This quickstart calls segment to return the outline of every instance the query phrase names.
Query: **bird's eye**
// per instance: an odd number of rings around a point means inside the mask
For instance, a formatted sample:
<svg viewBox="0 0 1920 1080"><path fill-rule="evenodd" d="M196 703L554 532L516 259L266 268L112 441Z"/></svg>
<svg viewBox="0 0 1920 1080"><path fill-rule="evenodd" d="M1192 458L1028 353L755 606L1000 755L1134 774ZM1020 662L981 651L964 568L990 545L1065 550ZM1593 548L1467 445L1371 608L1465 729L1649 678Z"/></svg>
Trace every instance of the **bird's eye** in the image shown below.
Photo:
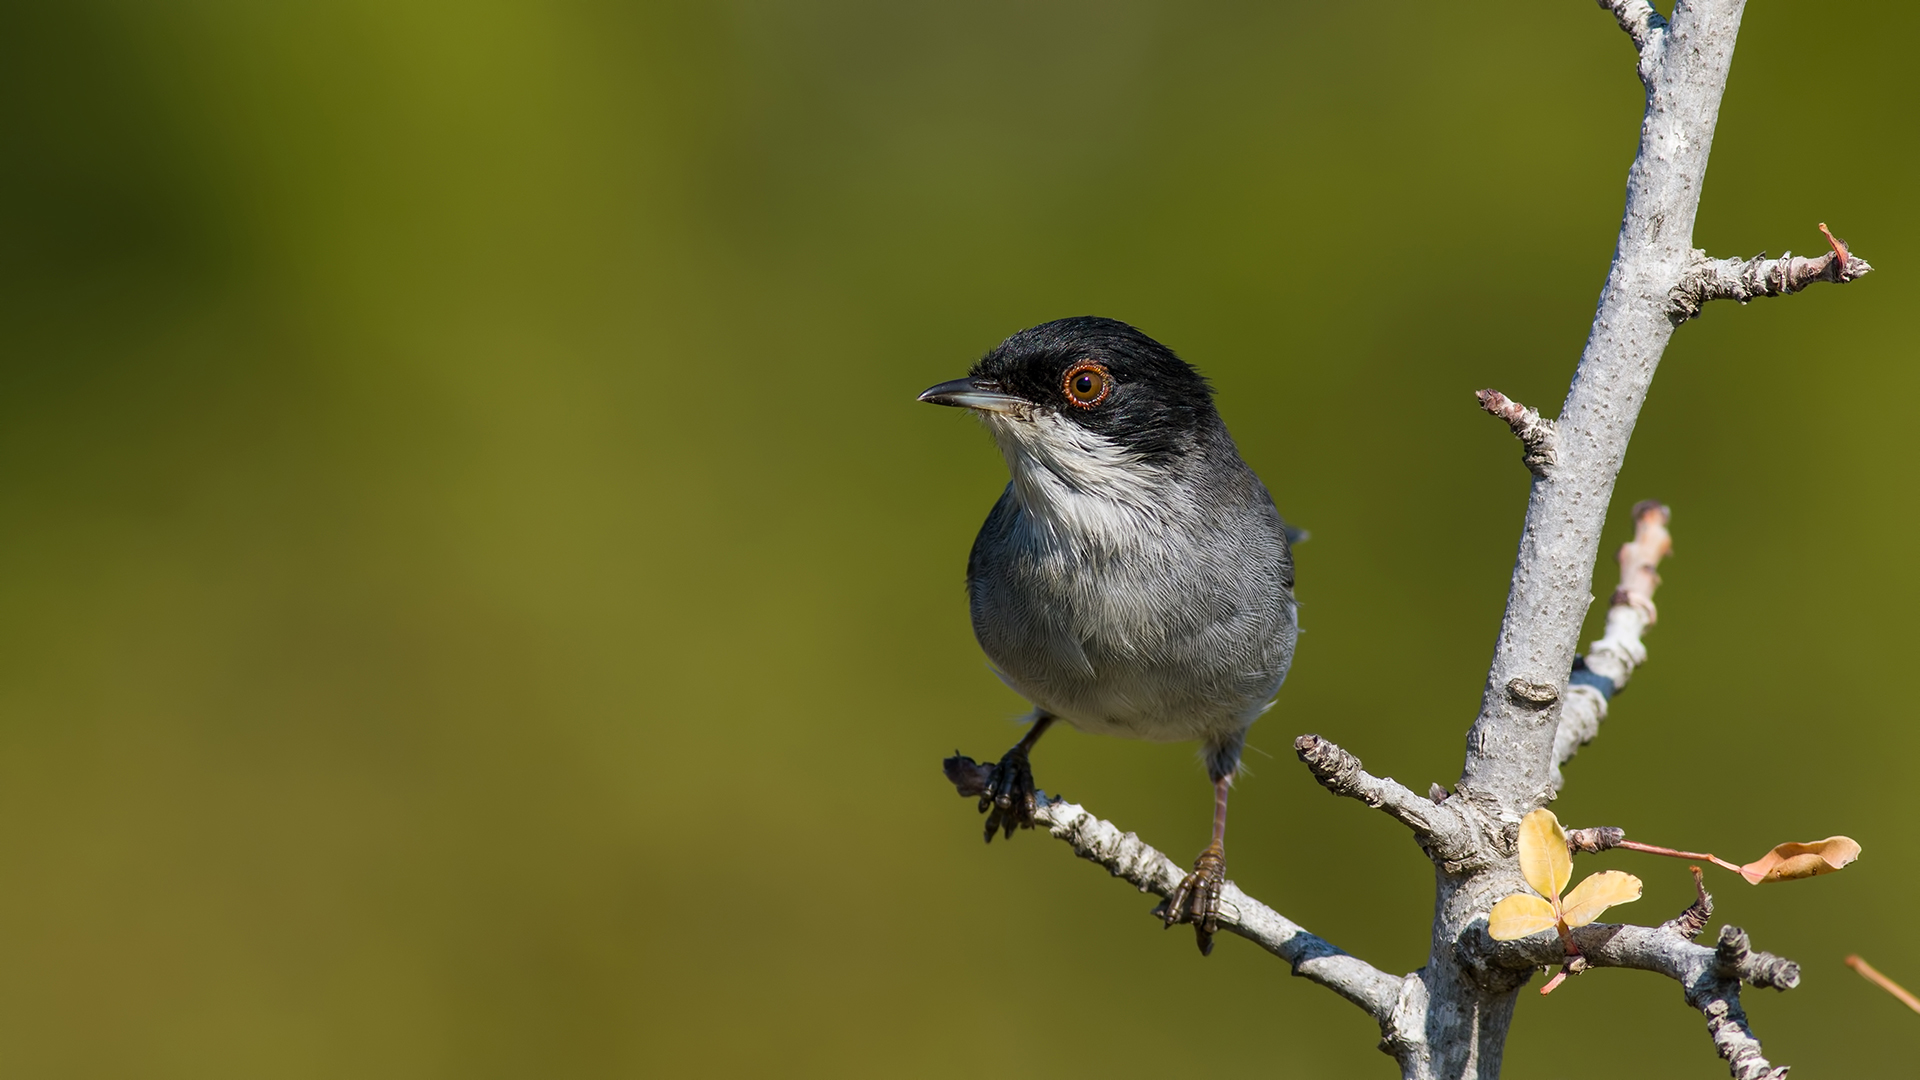
<svg viewBox="0 0 1920 1080"><path fill-rule="evenodd" d="M1089 409L1098 405L1106 399L1112 388L1112 378L1105 367L1092 361L1083 361L1072 366L1066 373L1064 381L1064 392L1069 401L1076 406Z"/></svg>

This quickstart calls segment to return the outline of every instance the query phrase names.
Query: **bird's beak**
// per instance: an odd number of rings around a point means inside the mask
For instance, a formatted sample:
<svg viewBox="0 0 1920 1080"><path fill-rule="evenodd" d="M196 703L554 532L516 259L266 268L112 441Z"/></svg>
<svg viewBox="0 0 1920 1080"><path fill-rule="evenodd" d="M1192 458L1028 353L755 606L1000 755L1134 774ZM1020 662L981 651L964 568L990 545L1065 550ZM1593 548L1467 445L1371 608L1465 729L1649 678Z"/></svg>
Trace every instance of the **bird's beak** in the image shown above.
<svg viewBox="0 0 1920 1080"><path fill-rule="evenodd" d="M970 408L986 412L1006 414L1022 412L1029 406L1024 399L988 388L970 377L935 385L918 396L918 401L941 405Z"/></svg>

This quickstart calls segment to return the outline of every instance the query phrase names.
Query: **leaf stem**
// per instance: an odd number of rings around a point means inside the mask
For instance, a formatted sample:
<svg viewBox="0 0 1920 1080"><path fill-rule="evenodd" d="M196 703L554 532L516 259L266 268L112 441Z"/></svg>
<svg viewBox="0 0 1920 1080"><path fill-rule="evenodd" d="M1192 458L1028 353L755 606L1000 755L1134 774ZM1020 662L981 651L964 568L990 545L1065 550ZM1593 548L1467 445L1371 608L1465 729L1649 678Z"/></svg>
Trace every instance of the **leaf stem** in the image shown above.
<svg viewBox="0 0 1920 1080"><path fill-rule="evenodd" d="M1708 853L1689 852L1623 839L1615 846L1640 852L1671 857L1709 861L1718 866L1736 873L1742 873L1742 867L1728 862Z"/></svg>

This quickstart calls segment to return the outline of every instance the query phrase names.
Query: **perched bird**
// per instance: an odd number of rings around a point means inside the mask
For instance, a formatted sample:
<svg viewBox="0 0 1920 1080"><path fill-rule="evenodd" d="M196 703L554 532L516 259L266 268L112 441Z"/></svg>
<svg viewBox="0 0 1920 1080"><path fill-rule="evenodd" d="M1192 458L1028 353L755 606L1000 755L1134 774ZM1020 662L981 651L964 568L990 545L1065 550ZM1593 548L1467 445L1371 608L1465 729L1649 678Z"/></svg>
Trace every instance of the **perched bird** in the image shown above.
<svg viewBox="0 0 1920 1080"><path fill-rule="evenodd" d="M1263 483L1243 461L1216 410L1208 381L1172 351L1128 324L1105 318L1076 316L1013 334L974 365L968 377L931 387L918 400L970 409L985 422L1005 456L1012 478L974 542L966 572L975 637L1004 681L1032 704L1031 728L983 779L987 838L1031 826L1036 804L1028 753L1057 719L1089 732L1164 742L1198 740L1216 793L1212 841L1164 908L1165 923L1192 922L1205 954L1218 924L1228 793L1250 724L1270 706L1290 667L1297 631L1289 532Z"/></svg>

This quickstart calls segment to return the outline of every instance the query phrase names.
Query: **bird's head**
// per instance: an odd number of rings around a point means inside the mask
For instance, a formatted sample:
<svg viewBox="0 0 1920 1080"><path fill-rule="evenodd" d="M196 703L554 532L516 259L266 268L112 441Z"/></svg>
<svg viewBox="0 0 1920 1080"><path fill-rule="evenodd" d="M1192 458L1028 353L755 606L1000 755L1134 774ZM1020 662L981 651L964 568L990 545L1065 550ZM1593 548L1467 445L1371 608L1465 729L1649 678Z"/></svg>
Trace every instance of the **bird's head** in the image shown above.
<svg viewBox="0 0 1920 1080"><path fill-rule="evenodd" d="M931 387L919 396L919 401L972 409L985 421L1006 454L1018 482L1024 470L1042 465L1077 489L1095 486L1114 469L1135 474L1172 468L1207 443L1220 424L1207 380L1170 350L1128 324L1104 318L1085 316L1057 320L1013 334L975 364L968 377Z"/></svg>

